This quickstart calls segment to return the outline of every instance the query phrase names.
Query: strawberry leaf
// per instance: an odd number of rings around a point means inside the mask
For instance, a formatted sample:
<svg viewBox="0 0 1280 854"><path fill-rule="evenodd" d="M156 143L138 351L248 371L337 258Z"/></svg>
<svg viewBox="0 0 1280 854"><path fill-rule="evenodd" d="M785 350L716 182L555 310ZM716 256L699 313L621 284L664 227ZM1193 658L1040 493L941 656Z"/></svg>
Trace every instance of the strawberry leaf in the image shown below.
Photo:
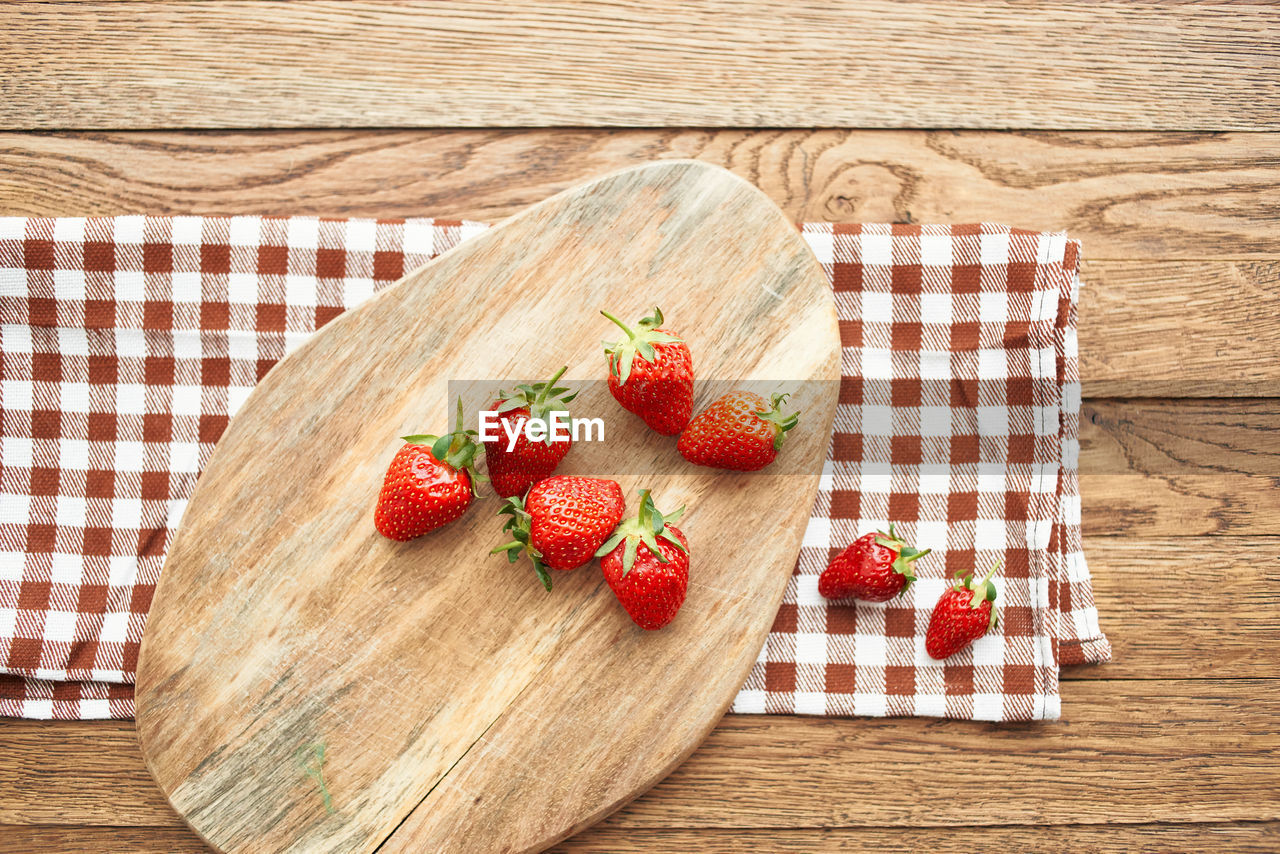
<svg viewBox="0 0 1280 854"><path fill-rule="evenodd" d="M781 411L781 407L787 400L790 394L775 394L771 396L770 409L753 413L772 425L775 432L773 446L775 451L780 450L784 442L786 433L795 428L798 424L800 412L796 411L785 415Z"/></svg>
<svg viewBox="0 0 1280 854"><path fill-rule="evenodd" d="M546 590L550 592L553 588L551 576L539 556L531 554L531 558L536 574Z"/></svg>
<svg viewBox="0 0 1280 854"><path fill-rule="evenodd" d="M665 531L658 536L682 552L688 555L688 550L684 544L678 539Z"/></svg>
<svg viewBox="0 0 1280 854"><path fill-rule="evenodd" d="M595 553L594 557L602 557L615 549L622 541L626 533L620 530L616 530Z"/></svg>
<svg viewBox="0 0 1280 854"><path fill-rule="evenodd" d="M984 577L975 585L970 585L972 575L966 576L964 586L974 591L969 603L970 608L977 609L985 602L995 602L997 595L996 585L991 581L992 577L1001 564L998 560L988 571Z"/></svg>
<svg viewBox="0 0 1280 854"><path fill-rule="evenodd" d="M675 545L681 552L688 553L687 548L668 531L667 523L679 518L685 510L684 505L664 518L654 504L649 490L643 488L640 492L641 500L637 515L622 522L596 553L596 557L604 557L623 545L623 578L631 571L638 555L638 545L643 542L655 559L661 563L668 563L669 559L661 551L658 538Z"/></svg>
<svg viewBox="0 0 1280 854"><path fill-rule="evenodd" d="M633 330L622 321L608 312L602 310L601 314L620 327L627 335L627 339L619 342L603 342L605 351L609 358L610 374L617 378L620 385L625 385L632 372L634 360L640 358L651 363L657 362L657 354L653 345L660 343L668 344L683 343L683 339L665 332L658 331L656 327L662 323L663 318L660 309L655 307L653 316L642 319L638 324L639 330Z"/></svg>
<svg viewBox="0 0 1280 854"><path fill-rule="evenodd" d="M661 563L669 563L668 559L662 554L655 537L654 533L646 532L641 534L641 539L648 548L654 557Z"/></svg>
<svg viewBox="0 0 1280 854"><path fill-rule="evenodd" d="M521 408L527 408L530 418L550 423L555 412L563 412L568 415L567 404L577 396L577 392L567 393L569 388L554 386L567 369L567 366L562 366L549 381L518 385L510 395L500 390L498 394L501 403L498 408L499 414ZM554 444L549 431L541 440L545 445Z"/></svg>
<svg viewBox="0 0 1280 854"><path fill-rule="evenodd" d="M514 564L523 553L530 558L537 576L547 591L552 591L552 580L542 559L542 553L531 544L531 530L532 516L526 511L522 497L514 496L505 500L497 512L498 515L505 515L509 517L501 529L511 536L512 540L491 550L490 555L506 551L509 563Z"/></svg>
<svg viewBox="0 0 1280 854"><path fill-rule="evenodd" d="M639 536L634 537L627 537L624 548L623 567L623 577L625 577L633 567L637 556L638 550Z"/></svg>

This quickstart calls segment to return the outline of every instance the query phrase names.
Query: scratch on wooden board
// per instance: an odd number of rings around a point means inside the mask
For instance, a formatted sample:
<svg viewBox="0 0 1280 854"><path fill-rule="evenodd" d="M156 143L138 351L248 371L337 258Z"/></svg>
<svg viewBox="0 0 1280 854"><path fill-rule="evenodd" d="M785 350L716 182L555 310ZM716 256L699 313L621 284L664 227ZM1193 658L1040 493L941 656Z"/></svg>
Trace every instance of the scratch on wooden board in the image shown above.
<svg viewBox="0 0 1280 854"><path fill-rule="evenodd" d="M314 781L318 787L327 813L332 815L335 811L331 794L326 785L323 774L323 767L325 760L326 745L322 742L315 742L299 748L295 755L295 759L306 775Z"/></svg>

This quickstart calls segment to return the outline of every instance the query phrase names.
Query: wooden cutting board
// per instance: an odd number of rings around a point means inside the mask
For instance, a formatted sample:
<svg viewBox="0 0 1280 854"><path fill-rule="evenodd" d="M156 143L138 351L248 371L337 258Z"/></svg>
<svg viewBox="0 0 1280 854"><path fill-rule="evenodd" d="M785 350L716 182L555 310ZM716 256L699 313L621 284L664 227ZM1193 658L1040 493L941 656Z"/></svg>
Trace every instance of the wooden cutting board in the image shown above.
<svg viewBox="0 0 1280 854"><path fill-rule="evenodd" d="M143 641L137 677L137 729L147 764L174 807L206 841L225 851L538 851L602 818L661 779L695 748L726 710L765 640L798 551L830 433L839 375L839 338L830 287L797 231L762 193L724 170L692 161L671 161L613 174L550 198L441 256L332 323L270 371L233 420L198 483L168 556ZM564 363L569 383L583 388L572 414L604 418L607 442L576 443L560 472L617 477L634 511L638 486L651 486L661 509L689 505L681 526L692 544L691 583L684 609L666 630L645 633L630 623L593 562L543 589L529 567L486 554L502 540L495 497L482 497L461 521L409 544L376 535L371 514L383 474L404 433L444 431L451 408L450 382L479 394L549 375ZM700 401L741 381L793 389L803 414L773 471L745 475L696 469L608 397L600 339L617 337L599 308L636 320L656 303L692 346Z"/></svg>

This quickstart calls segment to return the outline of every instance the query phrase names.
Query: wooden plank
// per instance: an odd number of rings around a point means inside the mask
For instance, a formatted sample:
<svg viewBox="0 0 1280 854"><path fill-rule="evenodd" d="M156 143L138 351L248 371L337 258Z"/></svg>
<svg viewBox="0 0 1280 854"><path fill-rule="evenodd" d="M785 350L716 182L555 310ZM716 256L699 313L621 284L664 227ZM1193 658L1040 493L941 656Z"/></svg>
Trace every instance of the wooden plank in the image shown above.
<svg viewBox="0 0 1280 854"><path fill-rule="evenodd" d="M35 852L66 854L102 854L106 852L128 852L132 854L208 854L215 850L205 845L190 829L163 827L93 827L66 825L33 825L29 826L0 826L0 854L31 854Z"/></svg>
<svg viewBox="0 0 1280 854"><path fill-rule="evenodd" d="M88 825L185 827L146 770L131 721L64 722L0 719L0 825L27 824L81 824Z"/></svg>
<svg viewBox="0 0 1280 854"><path fill-rule="evenodd" d="M1280 820L1280 679L1171 680L1158 679L1078 681L1063 685L1065 720L1021 725L995 725L922 719L852 719L730 715L673 775L602 825L638 836L674 828L901 827L1247 821ZM145 770L128 722L61 722L5 721L0 727L0 824L181 827ZM926 798L880 798L867 795L882 790L887 772L904 791L930 793ZM964 812L941 810L939 804L959 801L975 807Z"/></svg>
<svg viewBox="0 0 1280 854"><path fill-rule="evenodd" d="M1280 477L1280 400L1272 398L1252 399L1096 399L1084 401L1082 409L1080 466L1082 473L1096 475L1139 474L1158 475L1203 475L1217 473L1235 473L1266 477Z"/></svg>
<svg viewBox="0 0 1280 854"><path fill-rule="evenodd" d="M1273 356L1280 348L1280 314L1275 310L1280 289L1280 262L1180 262L1158 263L1137 261L1087 264L1082 272L1080 328L1081 373L1086 397L1217 397L1240 396L1272 397L1280 395L1280 360Z"/></svg>
<svg viewBox="0 0 1280 854"><path fill-rule="evenodd" d="M1273 854L1280 842L1280 822L1229 822L1225 823L1074 826L1036 826L917 828L888 828L659 829L638 833L632 829L608 827L590 829L552 849L551 854L640 854L679 851L731 851L737 854L839 854L843 852L916 852L926 850L940 854L969 854L976 850L1029 851L1046 850L1071 851L1077 854L1106 854L1119 850L1229 850L1243 854ZM0 826L0 854L29 854L34 851L86 854L126 850L134 854L203 854L210 851L192 832L176 828L136 828L42 825L38 826Z"/></svg>
<svg viewBox="0 0 1280 854"><path fill-rule="evenodd" d="M1025 228L1066 229L1083 241L1086 260L1117 259L1132 262L1114 273L1124 283L1141 277L1152 262L1161 263L1148 277L1166 289L1228 287L1274 294L1275 271L1228 267L1163 265L1168 259L1280 259L1280 213L1274 200L1280 188L1280 133L1231 134L1049 133L805 130L557 130L511 131L335 131L0 134L0 215L189 214L298 214L377 217L426 216L496 221L567 187L608 171L656 159L693 158L723 166L761 187L794 221L1003 222ZM1092 269L1088 292L1108 284Z"/></svg>
<svg viewBox="0 0 1280 854"><path fill-rule="evenodd" d="M631 828L596 827L553 849L550 854L637 854L644 852L733 852L737 854L839 854L845 852L968 854L977 851L1031 852L1060 851L1075 854L1113 854L1118 851L1193 851L1228 850L1242 854L1274 854L1280 844L1280 822L1233 822L1206 824L1160 824L1084 826L1048 826L795 829L788 828L713 830L703 829L658 829L639 832ZM981 810L962 799L961 812ZM939 803L938 810L949 806Z"/></svg>
<svg viewBox="0 0 1280 854"><path fill-rule="evenodd" d="M609 826L630 828L828 826L938 826L968 824L1098 824L1163 821L1273 820L1280 818L1280 765L1274 754L1280 746L1280 683L1275 680L1071 682L1064 698L1065 719L1057 724L1009 726L941 723L924 719L868 720L729 716L692 758L649 793L606 822ZM887 775L906 792L928 793L927 797L871 797L885 788ZM969 811L939 809L950 802L974 805Z"/></svg>
<svg viewBox="0 0 1280 854"><path fill-rule="evenodd" d="M1062 679L1142 679L1280 677L1280 662L1276 660L1274 640L1280 631L1280 538L1220 536L1161 540L1096 537L1085 539L1085 551L1093 576L1100 623L1113 646L1113 663L1063 670ZM1070 687L1064 687L1063 713L1069 718L1077 707L1069 698Z"/></svg>
<svg viewBox="0 0 1280 854"><path fill-rule="evenodd" d="M502 15L483 2L338 3L224 2L12 4L0 40L0 126L16 128L567 126L928 127L1240 130L1280 129L1280 56L1275 49L1280 13L1271 6L1038 1L1006 8L981 4L862 2L649 3L626 0L580 4L565 0L539 0Z"/></svg>
<svg viewBox="0 0 1280 854"><path fill-rule="evenodd" d="M1186 399L1182 400L1108 399L1083 402L1080 464L1083 501L1083 526L1086 536L1114 534L1147 537L1197 537L1211 533L1280 535L1280 403L1274 399Z"/></svg>
<svg viewBox="0 0 1280 854"><path fill-rule="evenodd" d="M224 851L540 851L648 789L694 749L727 709L761 650L790 577L820 476L837 401L840 349L834 299L819 264L794 227L760 191L722 169L694 161L672 161L616 172L549 199L434 260L337 319L274 367L239 410L201 476L168 554L148 619L137 670L137 724L145 758L170 800L203 837ZM633 626L598 572L560 573L550 596L524 564L514 570L488 550L505 540L488 489L459 520L409 544L393 542L375 531L372 506L390 461L409 432L445 433L455 393L471 427L502 385L551 375L565 364L576 416L603 416L609 440L577 442L557 473L606 477L634 514L638 489L648 488L667 511L688 507L680 521L693 557L689 595L677 619L658 633ZM663 304L697 357L700 374L768 392L786 390L806 421L768 472L727 474L672 465L673 447L615 404L603 380L607 370L597 335L577 334L546 347L546 329L608 332L601 307ZM740 520L767 518L777 527L764 537L742 537ZM789 501L778 502L776 475L786 471Z"/></svg>
<svg viewBox="0 0 1280 854"><path fill-rule="evenodd" d="M1280 535L1280 478L1224 473L1200 475L1085 475L1080 479L1083 499L1082 525L1087 543L1095 537L1116 534L1143 537L1186 537L1194 540L1208 534Z"/></svg>

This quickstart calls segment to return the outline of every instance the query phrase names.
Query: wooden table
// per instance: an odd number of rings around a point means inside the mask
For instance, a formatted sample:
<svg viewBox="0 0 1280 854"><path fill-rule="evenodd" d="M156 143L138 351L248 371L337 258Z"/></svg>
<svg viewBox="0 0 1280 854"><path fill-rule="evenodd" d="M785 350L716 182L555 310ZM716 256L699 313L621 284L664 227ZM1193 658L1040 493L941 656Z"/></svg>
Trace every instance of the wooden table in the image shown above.
<svg viewBox="0 0 1280 854"><path fill-rule="evenodd" d="M761 186L796 220L955 222L991 220L1032 228L1065 228L1083 241L1087 260L1080 329L1086 402L1082 460L1086 548L1115 663L1064 671L1061 722L1008 726L936 721L730 716L670 779L558 851L1138 850L1280 848L1280 358L1280 15L1275 6L1069 2L1016 7L937 3L569 4L542 0L509 8L477 4L206 3L0 4L0 214L252 213L500 218L577 181L626 164L688 156L723 165ZM148 779L129 722L55 723L0 720L0 851L204 851Z"/></svg>

